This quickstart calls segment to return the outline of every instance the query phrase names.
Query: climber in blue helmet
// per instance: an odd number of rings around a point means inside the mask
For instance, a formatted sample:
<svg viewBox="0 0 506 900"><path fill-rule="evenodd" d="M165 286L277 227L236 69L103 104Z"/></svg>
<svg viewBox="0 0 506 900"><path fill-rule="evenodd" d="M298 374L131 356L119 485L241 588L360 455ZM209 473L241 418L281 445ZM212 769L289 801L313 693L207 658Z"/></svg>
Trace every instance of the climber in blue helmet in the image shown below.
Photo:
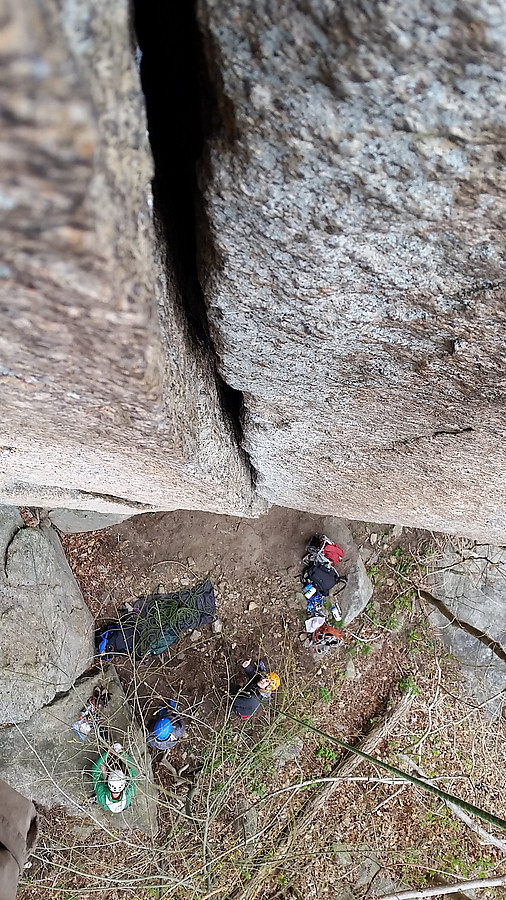
<svg viewBox="0 0 506 900"><path fill-rule="evenodd" d="M147 745L150 747L161 750L171 750L184 733L186 729L185 725L181 718L175 712L176 706L174 700L169 703L170 710L166 707L160 707L149 724L148 728Z"/></svg>

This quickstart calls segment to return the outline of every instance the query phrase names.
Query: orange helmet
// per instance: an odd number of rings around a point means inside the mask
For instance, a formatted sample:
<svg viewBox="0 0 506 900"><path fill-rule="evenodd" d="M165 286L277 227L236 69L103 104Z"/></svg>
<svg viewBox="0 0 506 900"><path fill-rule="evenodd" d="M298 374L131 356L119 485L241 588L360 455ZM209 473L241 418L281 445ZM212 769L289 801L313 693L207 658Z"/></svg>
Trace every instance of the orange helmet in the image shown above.
<svg viewBox="0 0 506 900"><path fill-rule="evenodd" d="M273 691L279 688L280 684L280 679L277 673L271 672L266 674L266 678L269 683L269 686L272 692Z"/></svg>

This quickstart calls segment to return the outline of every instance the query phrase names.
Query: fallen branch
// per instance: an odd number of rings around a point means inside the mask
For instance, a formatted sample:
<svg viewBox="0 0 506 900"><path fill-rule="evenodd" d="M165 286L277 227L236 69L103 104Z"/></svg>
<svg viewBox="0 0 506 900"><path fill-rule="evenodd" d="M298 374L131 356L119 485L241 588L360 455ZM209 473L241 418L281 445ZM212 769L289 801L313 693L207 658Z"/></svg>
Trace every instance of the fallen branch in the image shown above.
<svg viewBox="0 0 506 900"><path fill-rule="evenodd" d="M506 884L506 876L471 881L459 882L453 885L448 885L437 887L433 887L422 890L409 890L397 893L393 893L379 896L377 900L415 900L415 898L425 898L458 892L462 890L473 890L488 887L502 886Z"/></svg>
<svg viewBox="0 0 506 900"><path fill-rule="evenodd" d="M292 845L301 835L306 833L316 817L338 787L343 777L349 776L362 763L362 758L354 753L349 752L337 763L330 775L336 780L319 788L315 796L307 801L291 823L283 828L276 840L276 859L262 863L260 855L250 861L250 870L256 869L255 875L250 879L245 887L237 888L228 895L229 900L254 900L262 883L268 878L273 870L281 865L284 857L288 854ZM357 749L364 753L372 752L402 717L413 700L413 694L406 693L395 708L391 710L383 722L375 727L361 743Z"/></svg>
<svg viewBox="0 0 506 900"><path fill-rule="evenodd" d="M485 830L480 824L476 822L465 812L455 804L448 800L443 800L448 808L476 834L480 837L485 844L494 846L506 855L506 842L496 837ZM399 757L407 767L414 771L432 784L434 779L429 779L425 772L412 760L406 754L399 754Z"/></svg>

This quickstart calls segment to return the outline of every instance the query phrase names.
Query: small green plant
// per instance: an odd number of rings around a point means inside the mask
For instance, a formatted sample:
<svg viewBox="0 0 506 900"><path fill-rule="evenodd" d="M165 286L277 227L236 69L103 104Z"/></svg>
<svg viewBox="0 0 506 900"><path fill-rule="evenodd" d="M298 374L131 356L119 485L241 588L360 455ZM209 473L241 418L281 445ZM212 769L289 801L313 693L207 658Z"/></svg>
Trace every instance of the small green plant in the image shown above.
<svg viewBox="0 0 506 900"><path fill-rule="evenodd" d="M371 652L372 648L371 645L365 643L360 645L360 648L363 655L368 656Z"/></svg>
<svg viewBox="0 0 506 900"><path fill-rule="evenodd" d="M493 865L492 859L485 857L480 857L474 861L473 870L473 878L483 878L487 876L491 869Z"/></svg>
<svg viewBox="0 0 506 900"><path fill-rule="evenodd" d="M399 625L399 617L395 612L391 612L388 616L384 621L383 625L385 629L390 630L394 630L398 629Z"/></svg>
<svg viewBox="0 0 506 900"><path fill-rule="evenodd" d="M319 692L320 699L326 702L330 702L332 699L331 695L329 691L326 687L320 687Z"/></svg>
<svg viewBox="0 0 506 900"><path fill-rule="evenodd" d="M405 578L413 568L414 562L412 555L407 551L400 547L396 547L392 553L392 562L395 573ZM393 561L395 557L395 564Z"/></svg>
<svg viewBox="0 0 506 900"><path fill-rule="evenodd" d="M377 565L372 565L367 570L367 574L369 578L374 584L378 583L380 576L380 571Z"/></svg>
<svg viewBox="0 0 506 900"><path fill-rule="evenodd" d="M375 610L375 606L371 600L365 607L364 612L367 617L372 624L376 625L383 626L383 622L379 617Z"/></svg>
<svg viewBox="0 0 506 900"><path fill-rule="evenodd" d="M256 795L260 799L265 796L267 790L267 786L265 782L259 782L250 788L252 794Z"/></svg>
<svg viewBox="0 0 506 900"><path fill-rule="evenodd" d="M323 759L328 762L335 762L337 755L335 751L328 747L324 745L320 746L315 754L317 758Z"/></svg>
<svg viewBox="0 0 506 900"><path fill-rule="evenodd" d="M409 674L400 679L399 684L399 689L403 692L409 693L415 695L419 695L419 689L414 678L412 674Z"/></svg>

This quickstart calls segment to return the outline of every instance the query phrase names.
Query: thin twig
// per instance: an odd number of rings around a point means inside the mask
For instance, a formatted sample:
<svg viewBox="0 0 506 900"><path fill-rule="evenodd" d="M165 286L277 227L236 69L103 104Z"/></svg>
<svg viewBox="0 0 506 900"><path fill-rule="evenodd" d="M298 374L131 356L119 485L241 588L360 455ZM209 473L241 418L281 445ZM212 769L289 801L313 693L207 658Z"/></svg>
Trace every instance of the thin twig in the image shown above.
<svg viewBox="0 0 506 900"><path fill-rule="evenodd" d="M433 887L418 891L414 890L410 890L397 893L393 893L379 896L377 900L415 900L415 898L425 898L459 892L463 890L467 891L489 887L502 886L506 884L506 876L470 881L459 882L453 885L446 885L438 887Z"/></svg>

